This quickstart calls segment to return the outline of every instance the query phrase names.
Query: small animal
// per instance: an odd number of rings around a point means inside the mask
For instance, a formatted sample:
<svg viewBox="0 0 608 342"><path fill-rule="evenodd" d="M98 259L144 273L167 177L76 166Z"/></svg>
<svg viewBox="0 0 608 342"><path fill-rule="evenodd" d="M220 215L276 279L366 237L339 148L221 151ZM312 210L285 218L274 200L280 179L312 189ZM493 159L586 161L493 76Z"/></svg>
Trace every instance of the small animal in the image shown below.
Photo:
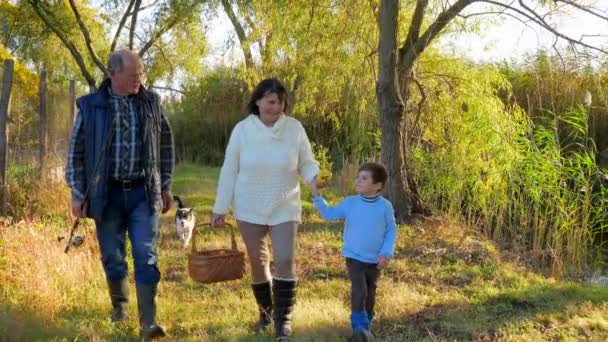
<svg viewBox="0 0 608 342"><path fill-rule="evenodd" d="M196 222L196 218L193 209L185 206L179 196L173 196L173 199L177 202L178 206L176 211L175 220L177 233L180 238L183 242L184 249L187 248L192 237L193 230L195 226Z"/></svg>

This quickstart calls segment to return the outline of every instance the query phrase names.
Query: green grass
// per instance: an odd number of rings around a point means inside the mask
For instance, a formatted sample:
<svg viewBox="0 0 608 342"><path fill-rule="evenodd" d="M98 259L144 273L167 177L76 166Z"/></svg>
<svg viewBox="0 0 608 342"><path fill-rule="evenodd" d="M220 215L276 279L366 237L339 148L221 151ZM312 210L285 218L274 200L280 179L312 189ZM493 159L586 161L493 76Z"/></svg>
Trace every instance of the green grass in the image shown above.
<svg viewBox="0 0 608 342"><path fill-rule="evenodd" d="M545 277L524 267L525 260L502 251L471 229L438 218L412 226L400 226L396 257L382 274L378 289L377 320L373 326L379 341L490 341L549 340L553 341L608 340L608 289ZM23 222L10 226L0 226L0 341L137 341L137 321L133 282L131 288L130 320L114 326L109 320L110 304L91 224L87 224L85 230L89 236L84 246L65 255L55 238L65 227L43 222ZM187 255L176 236L171 212L162 217L160 266L163 277L160 284L158 302L158 320L168 331L170 341L272 341L272 335L255 336L249 331L256 317L255 303L250 290L248 274L243 280L207 285L192 282L187 273ZM301 283L294 318L294 341L346 341L349 334L349 287L340 253L342 224L321 222L314 214L307 214L298 236L298 270ZM173 192L196 208L199 221L207 220L213 201L218 169L181 164L177 170ZM204 229L199 239L201 248L213 248L230 245L227 229Z"/></svg>

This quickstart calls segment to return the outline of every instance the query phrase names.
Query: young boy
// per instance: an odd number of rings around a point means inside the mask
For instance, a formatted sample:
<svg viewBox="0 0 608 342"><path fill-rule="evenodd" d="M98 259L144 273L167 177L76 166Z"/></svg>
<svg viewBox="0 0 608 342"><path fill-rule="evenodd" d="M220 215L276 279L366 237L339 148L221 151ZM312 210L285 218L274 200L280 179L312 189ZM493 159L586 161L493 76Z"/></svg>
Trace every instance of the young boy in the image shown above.
<svg viewBox="0 0 608 342"><path fill-rule="evenodd" d="M335 207L329 207L323 198L319 195L318 190L313 189L313 202L323 218L327 220L345 219L342 254L346 259L348 274L351 284L351 323L354 341L365 341L373 338L370 331L370 325L374 315L375 294L378 275L380 270L385 267L393 256L397 232L393 208L390 202L381 196L380 192L387 180L387 172L382 165L375 163L365 163L359 169L355 184L356 195L347 197Z"/></svg>

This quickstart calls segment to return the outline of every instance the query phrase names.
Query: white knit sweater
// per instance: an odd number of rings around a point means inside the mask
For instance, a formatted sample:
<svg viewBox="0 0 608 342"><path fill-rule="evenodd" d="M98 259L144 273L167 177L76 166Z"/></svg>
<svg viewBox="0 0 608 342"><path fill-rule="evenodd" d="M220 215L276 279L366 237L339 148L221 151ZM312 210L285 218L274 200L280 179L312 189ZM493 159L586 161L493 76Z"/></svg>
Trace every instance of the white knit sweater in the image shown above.
<svg viewBox="0 0 608 342"><path fill-rule="evenodd" d="M274 225L289 221L301 222L301 202L298 175L302 176L306 183L310 183L318 173L319 169L311 149L310 143L303 127L299 121L283 114L272 127L268 127L255 115L250 115L234 127L226 150L224 162L221 169L213 212L217 214L226 214L233 204L235 219L256 224Z"/></svg>

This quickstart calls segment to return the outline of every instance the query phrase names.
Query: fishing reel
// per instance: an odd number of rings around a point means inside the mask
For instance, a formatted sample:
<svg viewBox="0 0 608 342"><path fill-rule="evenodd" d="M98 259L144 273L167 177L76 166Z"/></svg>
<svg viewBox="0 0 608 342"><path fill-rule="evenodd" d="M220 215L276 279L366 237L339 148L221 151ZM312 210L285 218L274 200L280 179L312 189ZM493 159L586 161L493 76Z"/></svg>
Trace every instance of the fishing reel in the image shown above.
<svg viewBox="0 0 608 342"><path fill-rule="evenodd" d="M83 245L84 241L85 241L86 235L79 235L75 234L67 241L66 242L66 248L72 247L76 247L77 248ZM66 239L65 236L58 236L58 242L61 242Z"/></svg>

